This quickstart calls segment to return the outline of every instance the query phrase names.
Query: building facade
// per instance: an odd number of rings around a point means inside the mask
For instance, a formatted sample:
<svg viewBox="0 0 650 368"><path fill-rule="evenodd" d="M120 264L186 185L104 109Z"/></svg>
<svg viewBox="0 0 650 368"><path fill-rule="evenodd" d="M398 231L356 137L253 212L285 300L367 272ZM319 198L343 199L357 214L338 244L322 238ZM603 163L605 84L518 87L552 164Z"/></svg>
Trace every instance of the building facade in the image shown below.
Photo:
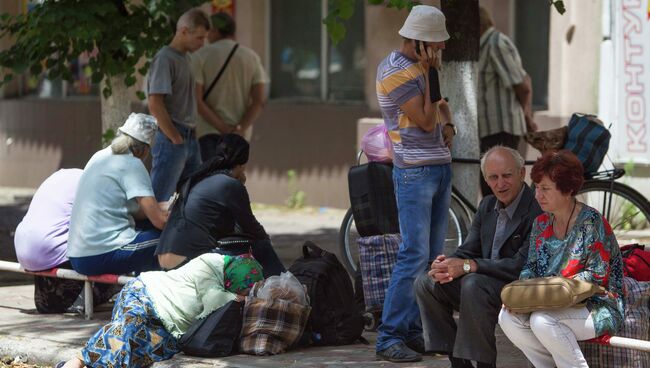
<svg viewBox="0 0 650 368"><path fill-rule="evenodd" d="M354 164L357 148L357 121L364 117L380 117L375 94L375 72L379 61L402 42L397 32L408 13L358 1L352 18L346 23L347 35L338 45L331 44L321 20L328 10L328 0L233 0L234 15L238 25L236 37L239 42L254 49L262 59L270 78L269 101L255 127L247 182L253 201L281 205L297 190L305 192L306 205L348 208L347 171ZM603 37L603 0L564 1L568 12L561 16L548 5L548 1L480 0L493 14L497 28L511 36L519 48L525 68L533 79L535 118L543 129L556 127L566 123L573 112L599 113L599 78ZM93 152L99 148L101 132L99 97L93 94L68 96L38 93L20 97L16 84L5 88L4 99L0 100L0 186L38 186L42 180L59 167L82 167ZM0 13L21 11L21 1L2 1ZM648 166L637 165L634 176L650 177ZM477 131L476 122L456 122L459 128ZM141 102L134 102L134 109L143 109ZM0 47L6 47L9 41L3 39ZM422 1L437 6L439 1ZM289 171L297 173L294 179L290 178ZM530 148L528 158L536 157Z"/></svg>

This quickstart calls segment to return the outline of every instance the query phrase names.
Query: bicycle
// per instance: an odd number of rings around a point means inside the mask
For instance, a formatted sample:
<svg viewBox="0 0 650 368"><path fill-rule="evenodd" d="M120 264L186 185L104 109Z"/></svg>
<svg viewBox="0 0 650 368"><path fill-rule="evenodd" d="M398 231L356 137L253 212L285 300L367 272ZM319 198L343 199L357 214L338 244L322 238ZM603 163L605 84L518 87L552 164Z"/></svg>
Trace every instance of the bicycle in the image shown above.
<svg viewBox="0 0 650 368"><path fill-rule="evenodd" d="M578 200L600 211L606 218L617 235L622 235L626 232L650 227L650 202L641 194L630 186L616 181L625 175L625 169L614 168L597 172L591 173L576 196ZM465 239L471 225L471 221L477 209L473 202L466 198L453 184L447 233L443 250L444 254L451 254ZM357 271L359 256L357 240L359 236L354 226L353 209L349 208L344 217L339 232L339 247L343 262L348 271L354 275ZM479 159L453 158L452 163L481 164ZM357 166L360 162L363 152L359 151L357 155ZM527 161L525 165L531 165L535 161Z"/></svg>

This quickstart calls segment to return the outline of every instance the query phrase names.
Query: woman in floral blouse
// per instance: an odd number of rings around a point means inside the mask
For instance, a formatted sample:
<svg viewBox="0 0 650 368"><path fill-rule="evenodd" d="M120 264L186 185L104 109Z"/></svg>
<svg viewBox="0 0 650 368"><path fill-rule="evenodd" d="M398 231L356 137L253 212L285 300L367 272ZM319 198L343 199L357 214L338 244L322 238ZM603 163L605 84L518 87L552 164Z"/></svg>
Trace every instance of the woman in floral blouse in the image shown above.
<svg viewBox="0 0 650 368"><path fill-rule="evenodd" d="M526 314L514 313L503 308L499 316L499 323L504 332L517 347L521 349L535 367L589 367L576 341L587 340L606 333L613 334L620 328L624 317L622 260L617 241L608 222L597 210L577 201L575 196L583 183L583 168L581 163L571 151L564 150L544 154L532 168L531 177L536 186L536 199L545 212L536 218L531 231L528 259L520 275L520 279L526 279L550 276L561 276L591 282L604 287L608 293L595 295L588 299L586 306L553 311L538 311Z"/></svg>

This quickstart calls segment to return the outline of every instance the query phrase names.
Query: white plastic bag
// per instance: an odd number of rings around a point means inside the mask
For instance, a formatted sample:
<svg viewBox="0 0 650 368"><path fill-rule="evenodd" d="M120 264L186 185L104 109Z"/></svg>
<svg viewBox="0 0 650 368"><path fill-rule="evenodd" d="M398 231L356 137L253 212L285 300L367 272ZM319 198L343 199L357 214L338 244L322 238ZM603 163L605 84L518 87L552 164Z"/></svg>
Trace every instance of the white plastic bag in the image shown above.
<svg viewBox="0 0 650 368"><path fill-rule="evenodd" d="M302 305L308 305L307 297L305 288L291 272L287 271L278 276L272 276L265 280L263 285L257 292L256 297L268 300L281 299Z"/></svg>

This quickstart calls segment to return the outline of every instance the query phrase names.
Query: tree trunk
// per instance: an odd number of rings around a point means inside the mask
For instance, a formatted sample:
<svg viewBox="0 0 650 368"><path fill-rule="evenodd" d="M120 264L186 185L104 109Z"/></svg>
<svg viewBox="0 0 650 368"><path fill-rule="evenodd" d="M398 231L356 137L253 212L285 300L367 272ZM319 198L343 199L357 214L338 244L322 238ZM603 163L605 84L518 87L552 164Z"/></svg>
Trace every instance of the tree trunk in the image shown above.
<svg viewBox="0 0 650 368"><path fill-rule="evenodd" d="M441 0L441 8L446 17L446 25L451 38L446 44L446 48L443 54L443 67L440 73L441 89L448 98L454 122L457 126L458 134L452 147L452 156L466 158L479 158L478 124L477 115L477 92L478 88L477 73L477 65L479 50L479 41L480 37L479 28L478 0ZM453 168L453 183L472 203L478 198L480 169L478 165L455 164Z"/></svg>
<svg viewBox="0 0 650 368"><path fill-rule="evenodd" d="M110 97L104 98L102 93L101 103L101 107L103 147L110 143L111 137L109 130L116 134L118 129L124 122L132 110L131 107L131 92L124 82L124 75L109 78L112 88L112 93ZM105 86L105 79L101 84L101 91Z"/></svg>
<svg viewBox="0 0 650 368"><path fill-rule="evenodd" d="M453 140L452 157L471 158L479 158L479 147L477 113L477 70L475 62L468 61L444 63L440 75L441 89L448 98L454 124L457 126L458 135ZM478 165L466 164L453 164L453 183L473 204L478 197L480 169Z"/></svg>

